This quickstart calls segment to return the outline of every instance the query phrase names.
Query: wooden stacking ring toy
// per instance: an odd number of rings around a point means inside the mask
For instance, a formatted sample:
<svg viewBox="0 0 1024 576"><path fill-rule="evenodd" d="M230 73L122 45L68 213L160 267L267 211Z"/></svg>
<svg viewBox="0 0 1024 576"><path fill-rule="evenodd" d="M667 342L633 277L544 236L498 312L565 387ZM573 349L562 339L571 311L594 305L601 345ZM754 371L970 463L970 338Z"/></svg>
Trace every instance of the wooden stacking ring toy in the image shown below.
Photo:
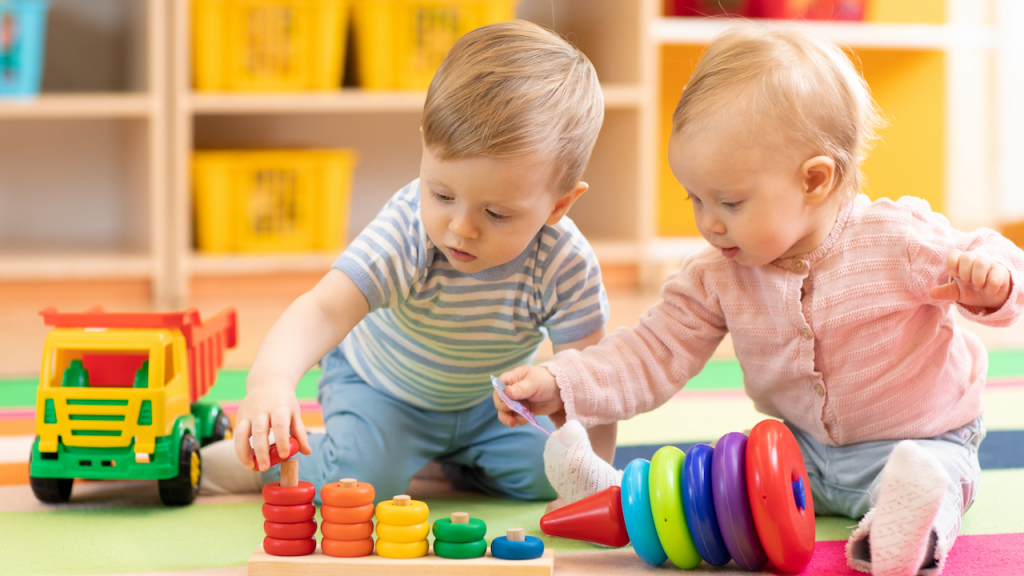
<svg viewBox="0 0 1024 576"><path fill-rule="evenodd" d="M326 504L339 507L354 507L372 504L375 497L375 490L371 484L364 482L357 482L353 479L344 479L340 481L324 485L321 489L321 499Z"/></svg>
<svg viewBox="0 0 1024 576"><path fill-rule="evenodd" d="M323 504L320 508L321 517L323 521L334 523L358 523L371 521L374 516L375 507L371 504L353 507L342 507Z"/></svg>
<svg viewBox="0 0 1024 576"><path fill-rule="evenodd" d="M298 486L290 487L282 487L279 480L265 484L262 490L262 495L265 502L272 505L279 505L286 506L307 504L313 501L316 493L316 488L310 482L304 481L299 481Z"/></svg>
<svg viewBox="0 0 1024 576"><path fill-rule="evenodd" d="M683 500L686 522L689 527L697 550L702 558L713 566L724 566L731 559L722 537L714 506L712 486L712 461L714 449L706 444L696 444L687 451L684 467L684 485Z"/></svg>
<svg viewBox="0 0 1024 576"><path fill-rule="evenodd" d="M667 556L660 542L654 522L649 493L649 480L650 462L645 459L635 459L627 465L622 478L622 501L623 515L628 533L637 554L644 562L654 566L659 566L667 560Z"/></svg>
<svg viewBox="0 0 1024 576"><path fill-rule="evenodd" d="M429 546L426 540L410 543L399 543L378 539L376 543L377 553L379 556L396 559L405 559L418 558L427 554Z"/></svg>
<svg viewBox="0 0 1024 576"><path fill-rule="evenodd" d="M487 527L484 521L476 518L469 518L467 523L453 523L450 518L440 518L433 525L432 532L437 540L452 543L465 543L474 542L483 539L486 534Z"/></svg>
<svg viewBox="0 0 1024 576"><path fill-rule="evenodd" d="M378 523L382 523L400 526L405 526L418 524L428 521L429 509L426 504L421 501L411 500L408 505L400 506L396 506L392 500L380 502L376 507L376 515Z"/></svg>
<svg viewBox="0 0 1024 576"><path fill-rule="evenodd" d="M316 511L316 506L311 503L303 505L283 506L274 505L265 503L262 507L262 513L265 520L278 523L296 523L308 521L314 518Z"/></svg>
<svg viewBox="0 0 1024 576"><path fill-rule="evenodd" d="M712 460L712 486L715 509L724 543L729 553L739 566L750 571L760 571L768 561L755 527L748 495L746 477L746 457L747 435L737 432L731 432L721 437L716 444Z"/></svg>
<svg viewBox="0 0 1024 576"><path fill-rule="evenodd" d="M526 560L540 558L544 553L544 543L539 538L525 535L522 528L508 529L506 536L501 536L494 539L491 544L491 554L496 558L507 560Z"/></svg>
<svg viewBox="0 0 1024 576"><path fill-rule="evenodd" d="M351 558L367 556L373 552L374 546L374 542L372 538L350 541L337 540L325 538L321 540L321 550L326 555L334 557Z"/></svg>
<svg viewBox="0 0 1024 576"><path fill-rule="evenodd" d="M320 528L323 538L332 540L351 541L362 540L367 538L371 538L374 532L374 526L372 522L365 522L349 524L344 523L322 522Z"/></svg>
<svg viewBox="0 0 1024 576"><path fill-rule="evenodd" d="M376 528L376 534L378 539L398 543L414 543L426 539L430 531L430 526L428 522L422 522L418 524L410 525L402 525L388 524L382 521L377 523Z"/></svg>
<svg viewBox="0 0 1024 576"><path fill-rule="evenodd" d="M316 548L316 541L314 538L296 539L281 539L268 537L264 537L263 548L266 553L277 556L298 556L312 554Z"/></svg>
<svg viewBox="0 0 1024 576"><path fill-rule="evenodd" d="M293 523L282 523L267 521L264 522L264 527L265 535L272 538L281 539L289 539L293 540L311 538L316 534L317 524L314 520L310 520L305 522Z"/></svg>
<svg viewBox="0 0 1024 576"><path fill-rule="evenodd" d="M683 492L683 470L685 455L681 450L673 446L666 446L659 449L652 458L650 466L649 491L652 514L658 538L664 551L673 564L682 569L693 569L701 563L701 556L695 546L684 517Z"/></svg>
<svg viewBox="0 0 1024 576"><path fill-rule="evenodd" d="M810 560L815 545L815 529L813 499L805 497L810 485L798 444L786 425L776 420L764 420L753 428L747 443L746 458L747 487L755 526L767 556L778 569L787 572L799 572ZM795 487L803 496L803 506L799 507Z"/></svg>
<svg viewBox="0 0 1024 576"><path fill-rule="evenodd" d="M433 546L435 554L440 557L454 559L468 559L481 557L485 555L488 547L486 540L480 539L468 542L452 542L441 540L435 540Z"/></svg>

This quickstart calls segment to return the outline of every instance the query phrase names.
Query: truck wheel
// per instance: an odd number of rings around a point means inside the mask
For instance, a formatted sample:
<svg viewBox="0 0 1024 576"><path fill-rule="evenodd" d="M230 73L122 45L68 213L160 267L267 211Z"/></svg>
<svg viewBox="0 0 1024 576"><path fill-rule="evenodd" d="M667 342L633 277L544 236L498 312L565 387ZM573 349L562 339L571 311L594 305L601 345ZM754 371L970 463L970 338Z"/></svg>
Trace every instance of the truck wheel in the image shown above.
<svg viewBox="0 0 1024 576"><path fill-rule="evenodd" d="M201 461L199 444L191 433L186 432L182 436L179 457L179 471L177 476L172 478L158 481L160 498L164 505L175 506L187 505L193 502L198 493L201 476Z"/></svg>
<svg viewBox="0 0 1024 576"><path fill-rule="evenodd" d="M30 485L35 496L40 502L55 504L64 503L68 501L72 490L73 478L45 478L29 477Z"/></svg>
<svg viewBox="0 0 1024 576"><path fill-rule="evenodd" d="M219 412L216 418L212 434L202 445L205 446L221 440L229 439L233 438L233 427L229 417L223 412Z"/></svg>

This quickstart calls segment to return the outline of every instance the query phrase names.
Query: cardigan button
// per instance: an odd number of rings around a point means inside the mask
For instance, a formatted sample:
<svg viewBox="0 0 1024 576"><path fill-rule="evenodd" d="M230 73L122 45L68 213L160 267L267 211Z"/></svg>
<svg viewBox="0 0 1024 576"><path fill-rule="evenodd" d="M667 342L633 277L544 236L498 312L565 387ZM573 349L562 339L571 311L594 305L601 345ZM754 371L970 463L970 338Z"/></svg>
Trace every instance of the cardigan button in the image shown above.
<svg viewBox="0 0 1024 576"><path fill-rule="evenodd" d="M793 260L793 268L797 271L803 271L807 267L807 263L803 260L799 259Z"/></svg>
<svg viewBox="0 0 1024 576"><path fill-rule="evenodd" d="M810 330L805 328L800 331L801 335L807 340L809 340L813 339L813 334Z"/></svg>
<svg viewBox="0 0 1024 576"><path fill-rule="evenodd" d="M824 396L824 387L820 384L816 384L814 388L816 394L820 397Z"/></svg>

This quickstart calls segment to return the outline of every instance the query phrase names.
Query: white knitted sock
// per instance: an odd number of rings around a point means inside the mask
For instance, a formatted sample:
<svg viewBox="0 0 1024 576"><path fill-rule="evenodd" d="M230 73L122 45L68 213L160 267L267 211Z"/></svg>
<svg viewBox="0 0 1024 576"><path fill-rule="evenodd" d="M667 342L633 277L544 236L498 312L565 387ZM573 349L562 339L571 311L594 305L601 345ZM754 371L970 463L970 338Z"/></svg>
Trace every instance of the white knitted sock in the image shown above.
<svg viewBox="0 0 1024 576"><path fill-rule="evenodd" d="M912 576L921 572L922 565L931 562L926 557L927 552L935 546L932 526L943 501L948 480L946 472L937 458L912 441L903 441L896 446L883 470L877 505L867 513L847 543L847 558L851 567L863 571L868 567L874 576ZM870 550L870 565L866 566L863 557L865 550ZM928 573L935 574L941 571L941 562L937 569L930 569Z"/></svg>
<svg viewBox="0 0 1024 576"><path fill-rule="evenodd" d="M621 483L622 471L616 470L593 451L586 429L576 420L568 422L553 434L558 441L550 439L546 442L544 457L546 474L551 484L566 503L573 503L604 489Z"/></svg>
<svg viewBox="0 0 1024 576"><path fill-rule="evenodd" d="M263 484L260 472L246 469L238 459L234 447L234 440L222 440L201 448L200 454L202 465L202 474L199 494L203 496L252 493L258 493L262 491Z"/></svg>

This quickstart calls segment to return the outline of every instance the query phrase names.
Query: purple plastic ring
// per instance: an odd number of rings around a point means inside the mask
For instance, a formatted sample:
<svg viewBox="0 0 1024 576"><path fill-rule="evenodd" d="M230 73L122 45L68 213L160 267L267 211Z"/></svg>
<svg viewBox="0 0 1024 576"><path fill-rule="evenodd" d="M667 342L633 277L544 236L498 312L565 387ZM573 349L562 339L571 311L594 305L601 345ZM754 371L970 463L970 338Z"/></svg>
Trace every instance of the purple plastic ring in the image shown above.
<svg viewBox="0 0 1024 576"><path fill-rule="evenodd" d="M746 454L747 436L736 431L725 435L718 441L713 452L711 468L712 488L715 511L722 537L726 548L737 564L747 570L754 571L760 570L768 560L757 533L748 497L746 471Z"/></svg>

